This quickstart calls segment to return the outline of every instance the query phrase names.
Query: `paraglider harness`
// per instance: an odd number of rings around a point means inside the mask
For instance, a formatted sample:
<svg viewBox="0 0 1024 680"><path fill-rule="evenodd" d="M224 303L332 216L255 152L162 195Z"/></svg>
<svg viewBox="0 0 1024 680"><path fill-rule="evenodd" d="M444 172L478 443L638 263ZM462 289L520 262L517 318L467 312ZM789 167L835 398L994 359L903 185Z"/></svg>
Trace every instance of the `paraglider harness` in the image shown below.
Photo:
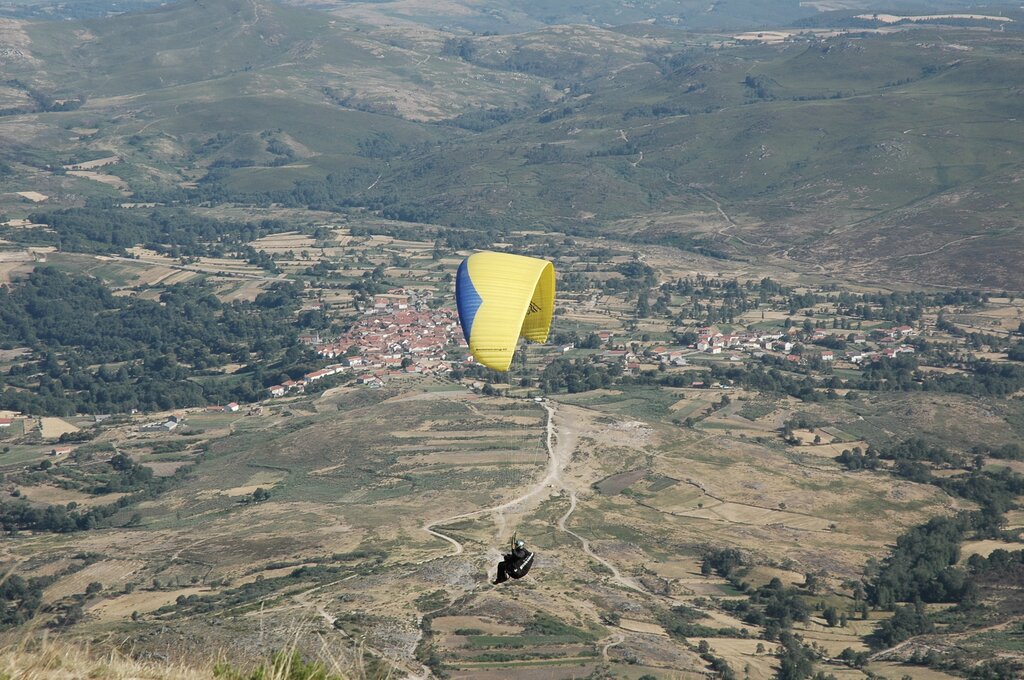
<svg viewBox="0 0 1024 680"><path fill-rule="evenodd" d="M498 584L510 579L518 579L526 576L532 566L534 559L534 553L521 546L516 545L519 541L514 535L510 542L510 553L504 555L498 566L496 578L493 583Z"/></svg>

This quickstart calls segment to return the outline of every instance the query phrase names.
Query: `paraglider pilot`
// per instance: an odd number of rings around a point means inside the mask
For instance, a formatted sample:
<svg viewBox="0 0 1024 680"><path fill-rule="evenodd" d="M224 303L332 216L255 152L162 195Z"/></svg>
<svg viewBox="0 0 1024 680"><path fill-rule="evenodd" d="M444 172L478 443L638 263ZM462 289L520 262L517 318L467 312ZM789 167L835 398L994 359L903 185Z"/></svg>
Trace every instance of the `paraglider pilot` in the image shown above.
<svg viewBox="0 0 1024 680"><path fill-rule="evenodd" d="M531 568L534 558L534 554L526 549L524 541L515 539L510 553L504 555L502 560L498 565L496 578L492 583L496 585L505 582L510 578L517 579L524 577Z"/></svg>

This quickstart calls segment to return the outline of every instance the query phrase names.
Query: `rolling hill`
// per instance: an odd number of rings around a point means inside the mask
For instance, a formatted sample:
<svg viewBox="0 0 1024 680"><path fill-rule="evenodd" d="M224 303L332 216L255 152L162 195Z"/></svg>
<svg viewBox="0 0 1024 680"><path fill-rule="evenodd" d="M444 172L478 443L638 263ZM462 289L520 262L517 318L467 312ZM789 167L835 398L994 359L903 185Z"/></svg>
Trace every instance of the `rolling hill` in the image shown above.
<svg viewBox="0 0 1024 680"><path fill-rule="evenodd" d="M454 143L452 150L409 160L378 188L402 196L429 195L438 219L492 224L536 223L615 231L648 239L695 236L747 254L773 252L926 282L1021 287L1013 252L1019 246L1022 155L1019 103L1023 86L1017 36L948 30L908 34L841 36L789 45L738 45L722 49L692 49L632 64L579 86L580 94L540 113ZM687 214L726 211L704 222L703 234L692 234ZM972 266L973 252L990 252L984 271ZM423 171L424 165L446 168L440 176Z"/></svg>
<svg viewBox="0 0 1024 680"><path fill-rule="evenodd" d="M595 26L552 26L516 35L457 35L418 24L373 26L334 14L252 0L175 3L144 12L78 22L8 22L3 30L19 51L7 60L1 154L13 171L0 179L0 191L38 191L60 203L133 194L147 200L274 202L319 208L370 207L393 217L490 230L535 225L669 243L735 257L775 257L846 269L860 276L935 284L1024 289L1024 276L1014 258L1021 245L1021 160L1022 31L932 24L843 30L821 27L737 37L637 24L614 30ZM53 167L114 157L101 179L52 172ZM3 210L15 215L25 208L7 201Z"/></svg>

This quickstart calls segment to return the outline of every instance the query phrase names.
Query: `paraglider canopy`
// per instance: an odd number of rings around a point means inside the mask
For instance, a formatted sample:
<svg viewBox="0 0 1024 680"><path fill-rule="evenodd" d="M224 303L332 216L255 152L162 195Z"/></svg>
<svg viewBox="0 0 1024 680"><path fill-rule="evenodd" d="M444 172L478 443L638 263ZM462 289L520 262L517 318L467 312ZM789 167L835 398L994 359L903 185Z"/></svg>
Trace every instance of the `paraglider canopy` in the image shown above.
<svg viewBox="0 0 1024 680"><path fill-rule="evenodd" d="M552 263L542 259L495 252L480 252L466 258L459 267L456 282L456 298L460 323L471 353L484 366L503 372L509 370L519 337L538 342L545 342L550 329L555 297L555 275Z"/></svg>

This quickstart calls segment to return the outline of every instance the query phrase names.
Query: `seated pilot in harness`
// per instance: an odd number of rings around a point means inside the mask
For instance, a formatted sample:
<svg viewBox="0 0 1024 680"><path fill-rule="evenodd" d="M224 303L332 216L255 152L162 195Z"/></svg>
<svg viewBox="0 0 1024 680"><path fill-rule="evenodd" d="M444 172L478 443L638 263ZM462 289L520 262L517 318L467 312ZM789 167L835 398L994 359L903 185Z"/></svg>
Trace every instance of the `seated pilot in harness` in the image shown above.
<svg viewBox="0 0 1024 680"><path fill-rule="evenodd" d="M524 541L514 538L511 552L504 555L502 560L498 565L496 578L492 583L496 585L505 582L510 578L517 579L524 577L530 569L534 560L534 553L526 550Z"/></svg>

